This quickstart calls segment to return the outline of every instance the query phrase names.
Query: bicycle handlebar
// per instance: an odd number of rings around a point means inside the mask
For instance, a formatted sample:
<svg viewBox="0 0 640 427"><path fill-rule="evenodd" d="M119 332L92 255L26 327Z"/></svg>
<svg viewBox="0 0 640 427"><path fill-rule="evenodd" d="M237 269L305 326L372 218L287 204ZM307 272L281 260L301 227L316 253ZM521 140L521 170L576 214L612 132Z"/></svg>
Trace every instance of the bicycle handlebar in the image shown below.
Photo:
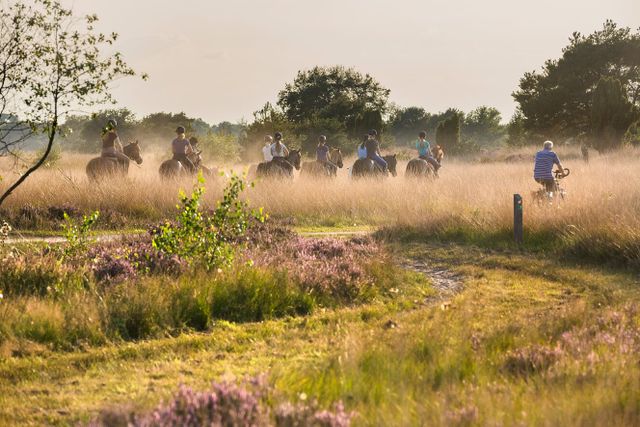
<svg viewBox="0 0 640 427"><path fill-rule="evenodd" d="M567 168L562 169L564 170L556 170L554 173L556 178L562 178L566 177L570 175L570 170Z"/></svg>

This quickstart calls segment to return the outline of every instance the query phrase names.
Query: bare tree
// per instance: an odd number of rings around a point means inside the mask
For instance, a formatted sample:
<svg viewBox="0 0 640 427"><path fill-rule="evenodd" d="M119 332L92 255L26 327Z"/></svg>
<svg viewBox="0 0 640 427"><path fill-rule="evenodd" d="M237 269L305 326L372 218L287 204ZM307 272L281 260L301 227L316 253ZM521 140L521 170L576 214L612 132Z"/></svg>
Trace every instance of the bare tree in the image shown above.
<svg viewBox="0 0 640 427"><path fill-rule="evenodd" d="M124 61L120 53L105 53L117 39L117 33L106 35L95 30L96 14L80 18L73 16L72 11L64 8L58 0L19 0L6 4L5 0L0 0L0 125L0 151L10 152L35 133L43 133L47 139L47 145L40 158L0 195L0 204L35 171L46 162L59 131L61 121L65 115L74 109L113 101L108 84L119 78L136 74Z"/></svg>

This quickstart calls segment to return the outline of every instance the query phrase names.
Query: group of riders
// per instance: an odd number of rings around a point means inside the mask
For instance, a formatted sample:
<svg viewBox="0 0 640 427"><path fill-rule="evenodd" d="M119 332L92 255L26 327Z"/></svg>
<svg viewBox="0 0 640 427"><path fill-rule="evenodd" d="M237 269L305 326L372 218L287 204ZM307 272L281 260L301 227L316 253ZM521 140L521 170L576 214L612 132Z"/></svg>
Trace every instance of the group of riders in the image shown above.
<svg viewBox="0 0 640 427"><path fill-rule="evenodd" d="M364 137L362 141L357 147L358 160L371 160L379 172L386 175L389 171L389 166L387 161L380 155L380 144L378 140L378 133L375 129L371 129ZM289 151L283 141L283 137L281 132L276 132L274 136L266 135L264 139L264 145L262 149L264 163L275 162L279 163L286 162L289 155ZM335 175L338 167L342 167L342 165L337 165L332 159L330 155L332 149L327 143L327 137L324 135L319 135L316 150L316 162L323 166L329 175ZM441 165L440 161L435 157L430 143L426 138L426 132L421 131L415 144L416 149L418 152L418 158L428 162L433 168L436 174Z"/></svg>
<svg viewBox="0 0 640 427"><path fill-rule="evenodd" d="M560 175L564 176L564 169L557 154L553 150L553 142L545 141L542 149L536 153L534 165L534 180L543 186L549 192L555 191L557 183L554 177L553 167L557 166ZM298 165L292 165L290 159L292 154L283 141L283 136L281 132L276 132L273 136L269 135L265 136L262 151L264 162L260 166L276 165L292 172L293 167L299 168L299 150L295 150L298 154ZM187 138L184 126L179 126L176 130L176 138L172 140L171 146L173 155L172 161L179 162L189 173L196 173L198 167L192 159L195 154L199 156L198 141L196 137ZM117 123L115 119L110 119L102 132L102 157L116 160L127 169L130 157L141 164L141 158L136 159L124 151L117 132ZM358 160L354 166L360 161L369 162L376 168L379 173L386 175L389 171L389 163L380 155L380 144L378 140L378 132L372 128L357 147ZM433 171L436 176L440 168L443 152L439 146L432 147L431 143L426 139L426 131L420 131L415 146L418 156L414 161L426 162ZM338 165L332 160L331 151L336 149L329 148L326 135L319 135L316 150L316 162L324 168L329 175L335 176L338 167L342 167L341 155Z"/></svg>

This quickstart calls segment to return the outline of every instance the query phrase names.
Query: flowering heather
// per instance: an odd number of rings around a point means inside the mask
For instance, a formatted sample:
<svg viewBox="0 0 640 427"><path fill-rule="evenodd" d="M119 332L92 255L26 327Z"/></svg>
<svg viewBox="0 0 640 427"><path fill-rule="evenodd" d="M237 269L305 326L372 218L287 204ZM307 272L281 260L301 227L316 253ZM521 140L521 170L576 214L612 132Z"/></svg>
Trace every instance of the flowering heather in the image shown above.
<svg viewBox="0 0 640 427"><path fill-rule="evenodd" d="M92 422L90 426L125 425L133 427L162 427L185 426L189 427L210 426L268 426L289 427L306 426L329 427L349 427L353 413L346 413L341 402L336 404L333 411L319 409L315 405L294 405L287 403L280 405L273 416L266 402L266 396L269 389L264 383L264 376L247 381L243 386L227 383L214 383L210 391L199 392L183 385L168 403L160 405L152 413L142 414L128 414L124 411L110 411L102 415L100 419Z"/></svg>
<svg viewBox="0 0 640 427"><path fill-rule="evenodd" d="M504 365L505 370L512 374L525 376L546 371L559 360L563 353L562 349L558 346L554 348L540 345L536 345L514 350L507 355Z"/></svg>
<svg viewBox="0 0 640 427"><path fill-rule="evenodd" d="M350 303L367 289L373 285L374 279L367 274L366 267L373 262L380 260L383 255L379 246L370 239L364 239L360 238L348 240L329 238L319 239L307 238L294 235L265 249L259 246L250 246L246 255L256 266L267 267L275 267L285 271L309 293L319 296L330 296Z"/></svg>
<svg viewBox="0 0 640 427"><path fill-rule="evenodd" d="M351 424L351 420L355 414L352 412L346 412L343 403L339 402L334 405L333 411L325 410L318 410L315 404L308 405L306 404L300 404L294 405L288 402L280 405L276 410L275 419L277 427L294 427L303 426L326 427L346 427Z"/></svg>
<svg viewBox="0 0 640 427"><path fill-rule="evenodd" d="M117 242L107 243L94 246L86 255L91 264L91 268L97 280L101 282L117 282L130 279L140 274L167 274L176 275L183 271L185 264L179 257L166 255L152 247L149 237L138 237Z"/></svg>

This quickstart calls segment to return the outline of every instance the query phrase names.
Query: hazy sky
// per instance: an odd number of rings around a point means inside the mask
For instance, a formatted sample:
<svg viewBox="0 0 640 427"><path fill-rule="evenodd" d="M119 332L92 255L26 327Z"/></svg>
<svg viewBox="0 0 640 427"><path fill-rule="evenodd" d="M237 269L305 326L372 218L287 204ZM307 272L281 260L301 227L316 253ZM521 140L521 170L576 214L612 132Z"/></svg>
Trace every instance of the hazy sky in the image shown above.
<svg viewBox="0 0 640 427"><path fill-rule="evenodd" d="M376 0L182 0L66 0L79 13L96 12L101 20L101 29L120 33L118 48L132 66L151 75L147 83L133 78L116 82L113 91L120 104L141 115L158 111L184 112L212 123L252 118L252 113L267 101L275 101L278 91L295 77L296 71L318 65L346 65L372 75L391 91L391 101L401 106L421 106L433 112L456 106L466 111L483 104L497 107L507 121L514 109L511 94L524 72L539 68L547 58L558 58L572 31L589 33L599 28L607 17L636 30L640 25L640 0L396 0L392 1Z"/></svg>

